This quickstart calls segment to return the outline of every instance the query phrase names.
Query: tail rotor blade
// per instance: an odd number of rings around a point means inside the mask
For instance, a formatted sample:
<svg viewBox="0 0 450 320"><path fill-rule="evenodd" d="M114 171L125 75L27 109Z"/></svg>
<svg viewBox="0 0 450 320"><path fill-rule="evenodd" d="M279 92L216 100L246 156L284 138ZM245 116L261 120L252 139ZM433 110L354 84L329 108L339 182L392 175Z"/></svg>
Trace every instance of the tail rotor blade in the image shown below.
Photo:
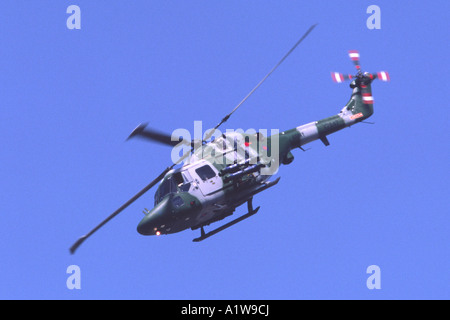
<svg viewBox="0 0 450 320"><path fill-rule="evenodd" d="M345 75L341 73L335 72L331 72L331 76L334 82L341 83L346 80L351 80L353 78L352 75Z"/></svg>
<svg viewBox="0 0 450 320"><path fill-rule="evenodd" d="M374 101L373 97L371 93L362 93L362 99L364 104L373 104L374 102Z"/></svg>
<svg viewBox="0 0 450 320"><path fill-rule="evenodd" d="M383 81L390 81L390 77L388 72L386 71L381 71L377 73L377 78Z"/></svg>
<svg viewBox="0 0 450 320"><path fill-rule="evenodd" d="M362 84L361 85L361 92L362 100L364 104L372 104L374 103L374 99L371 92L367 86Z"/></svg>
<svg viewBox="0 0 450 320"><path fill-rule="evenodd" d="M349 52L349 56L350 58L353 62L357 70L360 71L361 67L360 66L360 56L359 51L355 50L350 50Z"/></svg>

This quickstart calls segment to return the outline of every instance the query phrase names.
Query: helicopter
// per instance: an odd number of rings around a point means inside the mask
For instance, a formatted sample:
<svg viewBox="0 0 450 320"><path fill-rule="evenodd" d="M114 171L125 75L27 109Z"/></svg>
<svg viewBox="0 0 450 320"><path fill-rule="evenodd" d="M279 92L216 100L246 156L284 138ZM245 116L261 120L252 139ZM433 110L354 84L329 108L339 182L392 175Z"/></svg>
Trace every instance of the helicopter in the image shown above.
<svg viewBox="0 0 450 320"><path fill-rule="evenodd" d="M132 131L127 140L137 137L173 147L182 147L188 150L176 161L160 173L157 177L88 233L80 237L70 248L72 255L82 243L110 220L159 183L154 196L154 206L151 210L145 209L144 216L137 226L138 234L157 236L176 233L188 229L195 230L200 229L200 236L192 240L196 242L202 241L257 213L260 207L253 207L253 197L263 191L276 185L280 179L270 180L281 164L286 165L292 163L294 157L291 151L298 148L304 151L303 146L313 141L319 140L327 147L330 143L326 136L365 120L373 114L373 99L371 86L372 80L390 81L390 75L385 71L375 73L361 72L359 51L349 50L349 56L357 70L356 75L344 74L336 72L331 73L332 79L339 84L350 79L351 98L338 114L271 135L265 135L260 132L237 132L217 133L220 126L227 121L230 117L278 67L307 36L317 25L312 25L300 39L233 110L228 114L213 128L206 133L204 139L184 139L149 128L145 122ZM247 203L247 213L206 233L204 228L231 215L237 208ZM181 167L175 167L185 161Z"/></svg>

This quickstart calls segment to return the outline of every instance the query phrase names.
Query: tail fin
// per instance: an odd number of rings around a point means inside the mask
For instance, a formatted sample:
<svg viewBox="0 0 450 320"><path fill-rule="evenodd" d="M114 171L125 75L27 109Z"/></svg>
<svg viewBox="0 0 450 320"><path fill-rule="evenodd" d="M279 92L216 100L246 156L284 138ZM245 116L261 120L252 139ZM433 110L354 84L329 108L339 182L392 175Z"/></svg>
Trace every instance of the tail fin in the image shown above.
<svg viewBox="0 0 450 320"><path fill-rule="evenodd" d="M371 81L367 81L358 85L356 79L349 85L353 90L352 94L350 99L343 109L341 110L340 115L348 125L364 120L370 117L374 112L373 106L374 100L372 94Z"/></svg>

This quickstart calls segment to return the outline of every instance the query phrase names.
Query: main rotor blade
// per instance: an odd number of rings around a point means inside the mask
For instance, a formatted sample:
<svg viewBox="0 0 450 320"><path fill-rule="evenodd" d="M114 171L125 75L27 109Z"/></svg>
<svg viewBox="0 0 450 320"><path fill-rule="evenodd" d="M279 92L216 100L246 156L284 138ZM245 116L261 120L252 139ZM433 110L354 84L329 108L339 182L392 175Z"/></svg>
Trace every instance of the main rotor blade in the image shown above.
<svg viewBox="0 0 450 320"><path fill-rule="evenodd" d="M168 134L157 131L153 129L147 128L147 123L143 123L134 129L127 139L128 140L134 137L139 137L151 140L156 142L174 147L180 143L181 139L176 140L172 140L172 136ZM188 142L184 141L183 140L184 144L192 145L191 141Z"/></svg>
<svg viewBox="0 0 450 320"><path fill-rule="evenodd" d="M133 197L124 204L118 209L109 216L87 234L80 237L69 249L72 255L82 243L89 237L109 221L121 212L126 208L149 190L154 186L161 180L163 179L165 175L177 165L179 164L190 155L190 152L187 152L169 167L165 169L162 173L145 187L141 190Z"/></svg>
<svg viewBox="0 0 450 320"><path fill-rule="evenodd" d="M160 175L141 190L133 197L124 204L118 209L115 211L98 225L88 233L79 238L70 248L70 252L73 254L80 245L89 237L109 221L121 212L145 193L149 190L161 180L165 175L169 171L175 166L175 164L170 167L166 168Z"/></svg>
<svg viewBox="0 0 450 320"><path fill-rule="evenodd" d="M222 119L220 123L219 123L209 132L208 133L206 137L203 141L206 141L211 138L219 126L226 122L233 113L252 95L262 84L283 62L296 48L307 36L316 26L318 24L313 24L306 32L297 42L285 55L263 78L249 93L231 112Z"/></svg>

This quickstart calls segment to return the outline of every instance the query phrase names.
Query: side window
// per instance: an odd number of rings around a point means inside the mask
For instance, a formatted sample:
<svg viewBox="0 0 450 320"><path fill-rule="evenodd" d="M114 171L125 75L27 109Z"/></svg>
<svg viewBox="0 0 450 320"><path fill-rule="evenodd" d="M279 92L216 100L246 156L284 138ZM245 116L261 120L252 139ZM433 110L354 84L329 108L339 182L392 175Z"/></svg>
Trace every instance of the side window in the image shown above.
<svg viewBox="0 0 450 320"><path fill-rule="evenodd" d="M192 183L186 183L184 184L179 187L180 191L186 192L189 191L191 184Z"/></svg>
<svg viewBox="0 0 450 320"><path fill-rule="evenodd" d="M175 173L172 177L173 178L175 183L177 187L180 187L184 182L181 172L179 172Z"/></svg>
<svg viewBox="0 0 450 320"><path fill-rule="evenodd" d="M178 172L173 175L173 178L177 187L179 191L184 192L189 191L191 185L189 181L184 175L182 172Z"/></svg>
<svg viewBox="0 0 450 320"><path fill-rule="evenodd" d="M198 175L202 180L206 180L212 178L216 176L215 172L213 170L209 165L205 165L195 170Z"/></svg>
<svg viewBox="0 0 450 320"><path fill-rule="evenodd" d="M184 180L184 184L183 185L179 187L180 191L184 191L185 192L189 191L191 187L191 183L193 180L188 171L186 170L182 172L183 180Z"/></svg>

